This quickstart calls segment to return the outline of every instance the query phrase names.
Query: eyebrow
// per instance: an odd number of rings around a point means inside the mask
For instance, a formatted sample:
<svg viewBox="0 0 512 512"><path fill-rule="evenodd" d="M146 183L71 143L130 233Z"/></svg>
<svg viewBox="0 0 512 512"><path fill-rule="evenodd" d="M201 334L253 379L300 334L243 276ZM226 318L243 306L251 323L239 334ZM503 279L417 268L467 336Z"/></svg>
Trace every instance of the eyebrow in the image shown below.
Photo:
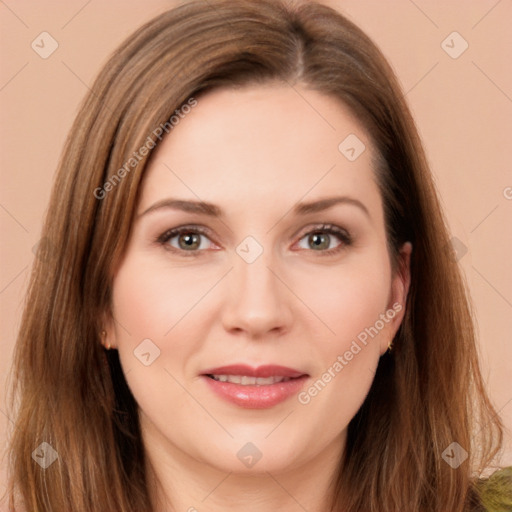
<svg viewBox="0 0 512 512"><path fill-rule="evenodd" d="M157 202L138 215L137 219L152 212L164 209L170 209L220 218L224 217L224 213L222 209L214 204L202 201L196 201L168 198ZM346 204L358 207L369 217L369 211L363 203L357 199L346 196L335 196L308 202L297 203L292 210L295 215L305 215L326 210L338 204Z"/></svg>

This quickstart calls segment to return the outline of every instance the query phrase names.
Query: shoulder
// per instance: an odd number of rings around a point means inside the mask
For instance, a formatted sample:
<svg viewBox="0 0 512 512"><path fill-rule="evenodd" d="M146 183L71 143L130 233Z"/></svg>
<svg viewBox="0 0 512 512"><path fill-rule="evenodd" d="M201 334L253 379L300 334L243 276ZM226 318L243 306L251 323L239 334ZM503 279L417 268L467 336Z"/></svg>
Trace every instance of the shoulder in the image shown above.
<svg viewBox="0 0 512 512"><path fill-rule="evenodd" d="M508 466L494 472L489 478L476 480L476 488L478 492L482 508L475 510L481 510L487 512L508 512L512 511L512 466Z"/></svg>

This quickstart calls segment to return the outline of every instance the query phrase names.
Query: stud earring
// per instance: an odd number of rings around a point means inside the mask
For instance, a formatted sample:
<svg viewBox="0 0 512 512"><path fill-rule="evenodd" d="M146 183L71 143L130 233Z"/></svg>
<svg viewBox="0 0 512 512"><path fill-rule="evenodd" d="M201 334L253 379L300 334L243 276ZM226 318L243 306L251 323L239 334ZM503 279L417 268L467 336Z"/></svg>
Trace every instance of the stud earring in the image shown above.
<svg viewBox="0 0 512 512"><path fill-rule="evenodd" d="M392 350L393 344L393 340L389 343L387 351L388 350L390 353Z"/></svg>
<svg viewBox="0 0 512 512"><path fill-rule="evenodd" d="M106 335L107 334L105 330L102 330L100 334L100 335L102 339L101 344L106 348L104 349L110 350L111 348L111 347L110 343L103 341L103 339Z"/></svg>

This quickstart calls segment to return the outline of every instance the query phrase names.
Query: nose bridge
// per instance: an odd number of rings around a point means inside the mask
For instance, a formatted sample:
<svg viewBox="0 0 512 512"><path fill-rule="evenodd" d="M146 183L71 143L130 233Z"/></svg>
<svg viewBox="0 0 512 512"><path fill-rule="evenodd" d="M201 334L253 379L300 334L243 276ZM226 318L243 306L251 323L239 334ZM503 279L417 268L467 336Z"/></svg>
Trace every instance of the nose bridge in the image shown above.
<svg viewBox="0 0 512 512"><path fill-rule="evenodd" d="M237 254L234 254L233 269L229 276L228 297L225 304L223 319L227 329L240 329L256 334L279 328L284 328L289 322L291 316L282 284L276 276L278 266L274 260L271 249L264 250L254 258L246 257L250 252L256 250L249 240L247 245L241 244L237 249Z"/></svg>
<svg viewBox="0 0 512 512"><path fill-rule="evenodd" d="M272 266L271 259L266 252L250 263L240 258L235 264L233 280L236 280L235 287L240 288L243 296L256 299L265 297L268 302L274 296L277 290L275 290L276 280L275 276L271 270Z"/></svg>

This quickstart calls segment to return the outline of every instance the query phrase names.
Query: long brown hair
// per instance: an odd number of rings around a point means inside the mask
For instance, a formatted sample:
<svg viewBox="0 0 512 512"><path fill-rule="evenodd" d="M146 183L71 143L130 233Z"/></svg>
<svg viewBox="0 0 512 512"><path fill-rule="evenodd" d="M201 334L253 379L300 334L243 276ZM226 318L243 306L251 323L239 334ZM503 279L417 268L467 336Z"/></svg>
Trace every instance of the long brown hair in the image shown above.
<svg viewBox="0 0 512 512"><path fill-rule="evenodd" d="M116 351L105 352L98 340L103 318L111 314L112 279L127 242L150 150L114 183L113 178L155 131L193 96L200 103L202 94L211 89L276 81L293 87L297 82L343 101L360 120L370 135L379 156L374 171L383 199L390 257L396 267L398 250L404 241L412 241L411 278L405 318L395 338L392 352L382 355L370 393L349 425L345 454L332 481L332 510L379 512L403 511L456 512L471 510L479 502L474 478L496 457L502 442L502 425L487 396L479 368L471 310L464 283L452 253L445 222L415 125L393 72L379 50L361 30L336 11L311 1L289 6L277 1L194 1L160 15L134 33L109 59L82 105L66 143L43 228L41 249L34 265L15 351L12 404L16 403L16 419L10 447L11 509L19 500L28 511L151 512L137 406L123 376ZM59 454L57 460L44 470L32 460L32 452L45 441ZM455 441L470 455L456 470L441 455ZM109 193L97 192L110 180Z"/></svg>

